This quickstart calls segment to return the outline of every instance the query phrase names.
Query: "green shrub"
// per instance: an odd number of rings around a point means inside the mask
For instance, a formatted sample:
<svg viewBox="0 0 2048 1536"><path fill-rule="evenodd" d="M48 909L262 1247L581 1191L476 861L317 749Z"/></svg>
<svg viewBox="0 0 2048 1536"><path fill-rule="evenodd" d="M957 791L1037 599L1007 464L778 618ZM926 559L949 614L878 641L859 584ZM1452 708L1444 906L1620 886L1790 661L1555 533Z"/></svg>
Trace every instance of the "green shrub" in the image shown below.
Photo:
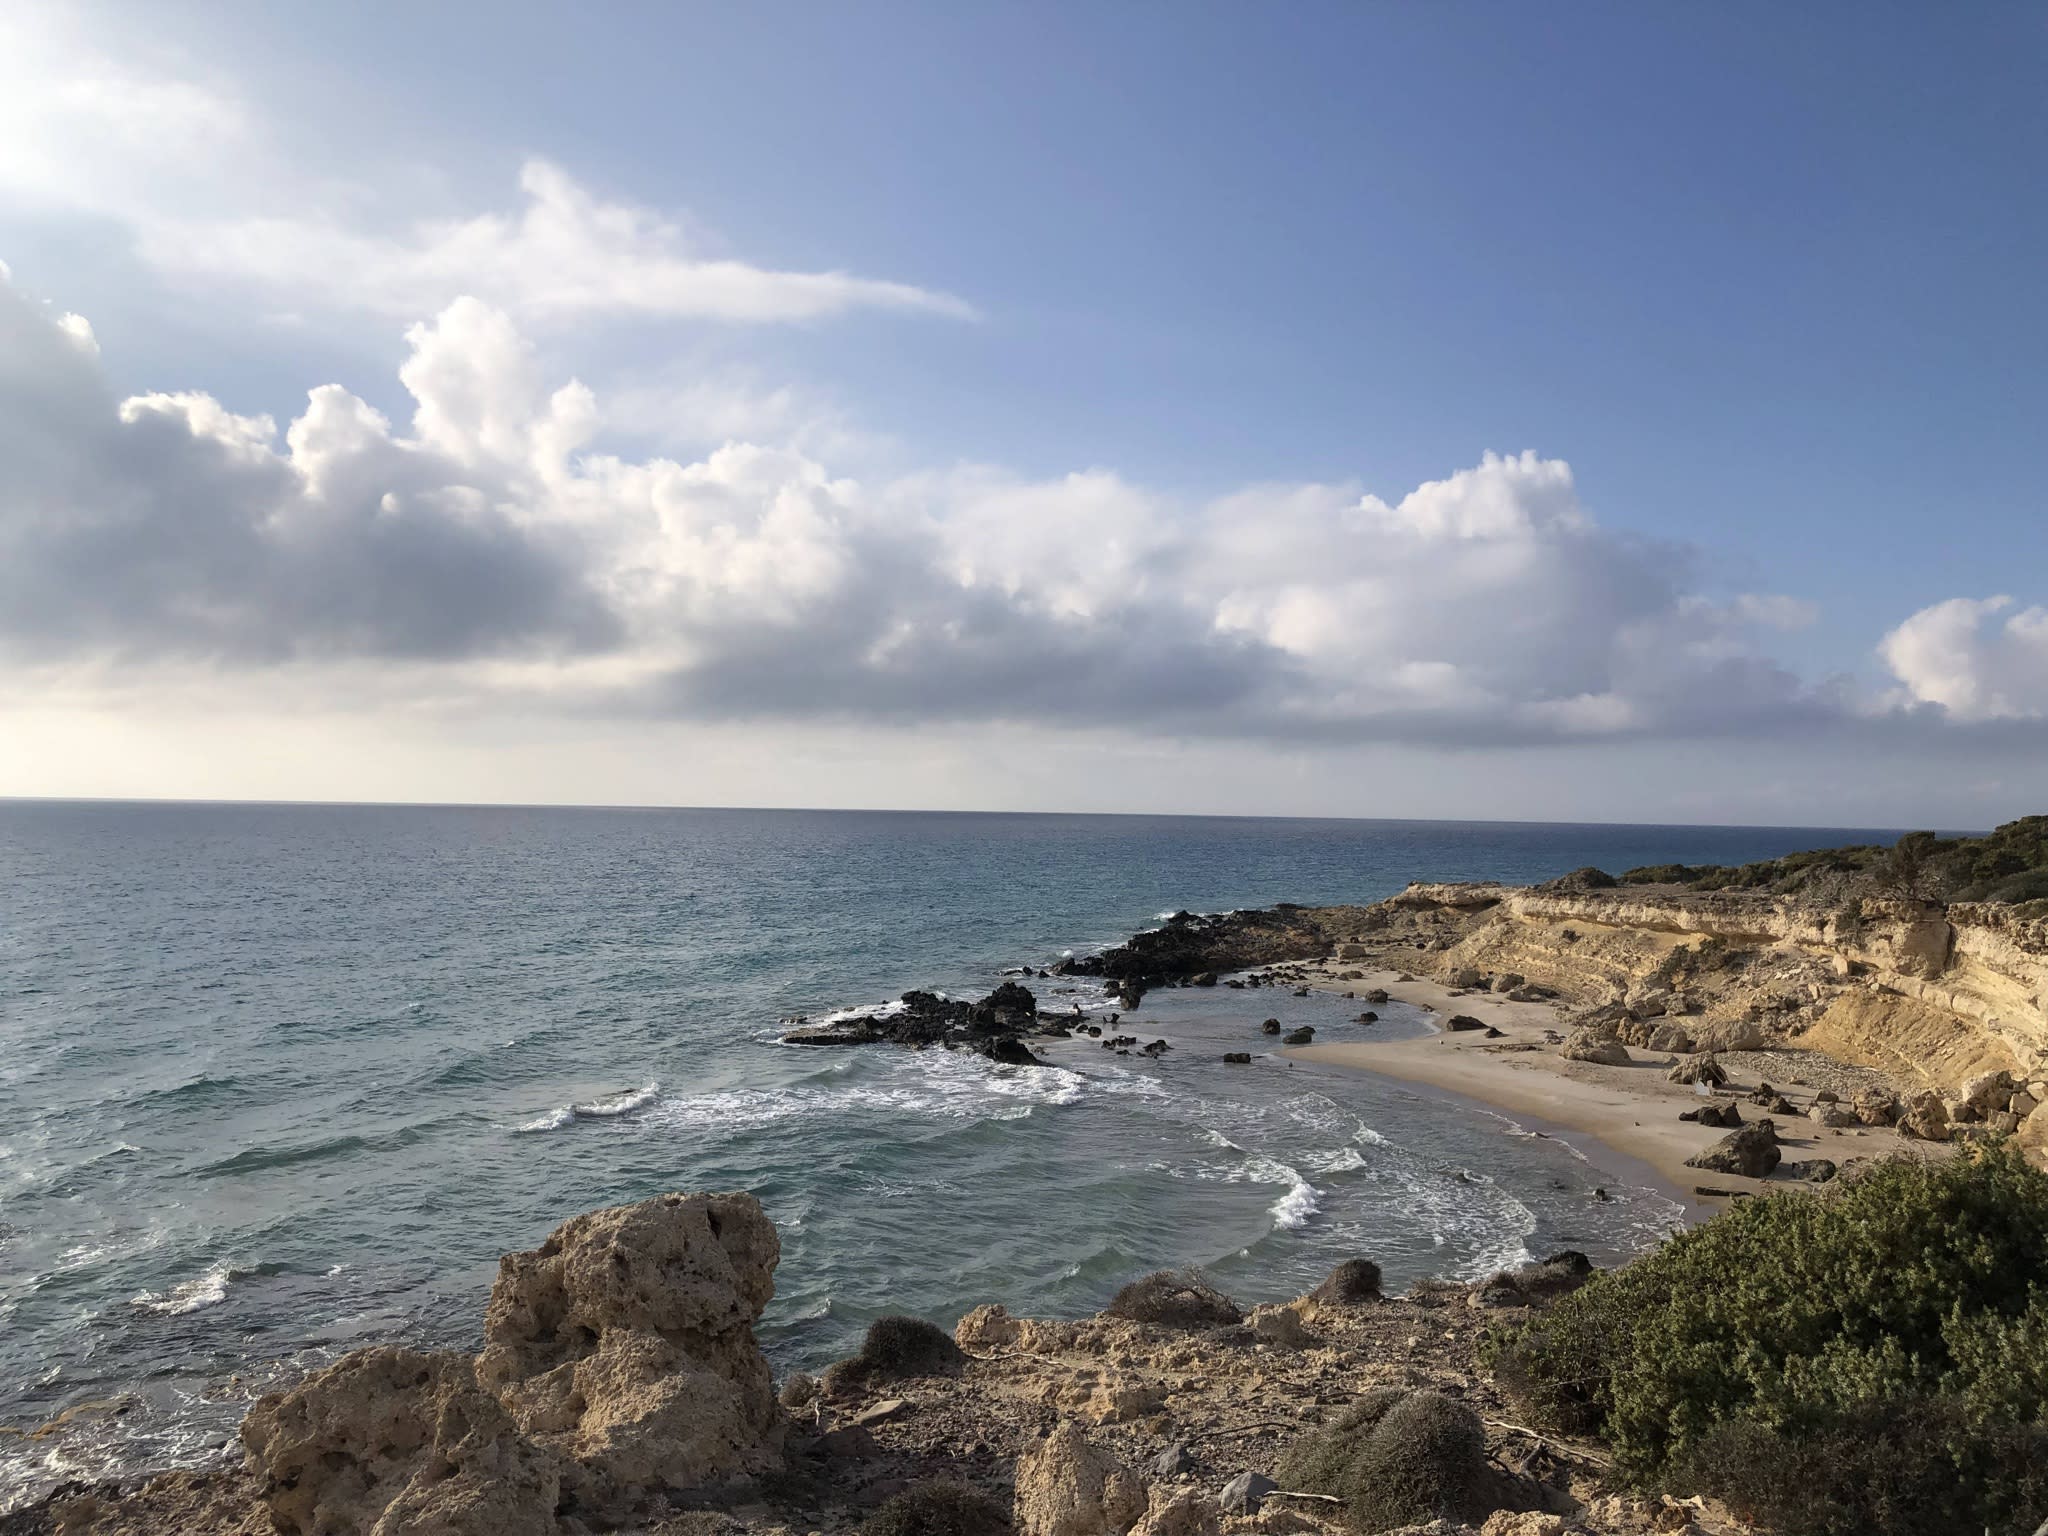
<svg viewBox="0 0 2048 1536"><path fill-rule="evenodd" d="M1973 1425L1969 1406L1949 1399L1891 1399L1773 1429L1746 1418L1726 1421L1704 1435L1675 1465L1674 1481L1724 1500L1741 1516L1770 1529L1812 1536L1956 1536L1958 1530L2031 1533L2048 1507L2048 1427L2020 1424Z"/></svg>
<svg viewBox="0 0 2048 1536"><path fill-rule="evenodd" d="M959 1482L934 1481L918 1484L887 1499L860 1527L860 1536L1000 1536L1009 1524L1006 1512L987 1496Z"/></svg>
<svg viewBox="0 0 2048 1536"><path fill-rule="evenodd" d="M1626 884L1688 884L1706 871L1681 864L1663 864L1659 865L1637 867L1626 870L1619 879Z"/></svg>
<svg viewBox="0 0 2048 1536"><path fill-rule="evenodd" d="M1952 1470L1927 1476L1945 1490L1956 1529L1983 1528L1998 1510L1995 1489L1966 1480L1998 1461L2011 1434L2048 1419L2048 1273L2048 1177L2028 1167L2010 1144L1995 1144L1976 1157L1935 1165L1886 1162L1838 1192L1781 1194L1741 1204L1618 1270L1603 1273L1526 1325L1495 1332L1484 1353L1500 1379L1533 1413L1565 1431L1600 1433L1612 1443L1622 1472L1646 1485L1693 1473L1711 1447L1784 1445L1766 1461L1793 1484L1808 1447L1861 1432L1869 1415L1909 1423L1918 1404L1939 1403L1949 1437L1927 1451ZM1813 1525L1812 1534L1922 1530L1894 1511L1884 1524Z"/></svg>
<svg viewBox="0 0 2048 1536"><path fill-rule="evenodd" d="M1495 1477L1486 1461L1484 1434L1477 1416L1468 1406L1434 1392L1379 1388L1357 1401L1328 1429L1299 1441L1284 1455L1275 1473L1288 1491L1321 1493L1343 1499L1352 1528L1362 1533L1377 1533L1438 1518L1479 1518L1496 1506L1488 1496Z"/></svg>

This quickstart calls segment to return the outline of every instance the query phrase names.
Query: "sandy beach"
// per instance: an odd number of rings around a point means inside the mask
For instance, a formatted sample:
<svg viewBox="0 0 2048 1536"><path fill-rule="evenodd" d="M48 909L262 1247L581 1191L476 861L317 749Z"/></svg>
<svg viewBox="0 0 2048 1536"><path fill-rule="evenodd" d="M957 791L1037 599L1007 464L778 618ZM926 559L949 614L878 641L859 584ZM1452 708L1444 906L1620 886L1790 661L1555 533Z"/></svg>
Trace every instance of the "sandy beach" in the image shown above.
<svg viewBox="0 0 2048 1536"><path fill-rule="evenodd" d="M1686 1205L1691 1219L1703 1219L1729 1202L1707 1190L1755 1193L1800 1185L1782 1179L1754 1180L1687 1167L1686 1161L1728 1133L1678 1119L1681 1112L1709 1096L1702 1090L1670 1082L1665 1073L1678 1057L1634 1048L1627 1068L1565 1060L1545 1038L1564 1029L1554 1005L1542 1002L1513 1002L1487 992L1459 991L1426 979L1402 979L1401 973L1333 962L1304 968L1304 980L1320 989L1362 993L1375 987L1440 1019L1464 1013L1500 1030L1498 1039L1473 1029L1400 1040L1358 1039L1289 1048L1285 1054L1432 1087L1589 1137L1649 1169ZM1766 1080L1803 1110L1822 1087L1848 1096L1878 1076L1814 1052L1775 1050L1719 1053L1730 1074L1728 1093L1740 1098ZM1840 1163L1912 1149L1923 1155L1935 1149L1880 1128L1824 1129L1804 1119L1776 1118L1787 1161L1821 1157Z"/></svg>

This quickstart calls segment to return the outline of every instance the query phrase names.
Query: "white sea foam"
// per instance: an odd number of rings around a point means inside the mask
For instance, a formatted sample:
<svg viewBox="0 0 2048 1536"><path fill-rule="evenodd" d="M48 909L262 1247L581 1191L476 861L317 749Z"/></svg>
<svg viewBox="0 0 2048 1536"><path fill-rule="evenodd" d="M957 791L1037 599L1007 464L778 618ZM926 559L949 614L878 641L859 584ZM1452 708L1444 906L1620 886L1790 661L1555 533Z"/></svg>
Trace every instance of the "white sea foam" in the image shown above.
<svg viewBox="0 0 2048 1536"><path fill-rule="evenodd" d="M1242 1166L1240 1176L1255 1182L1286 1185L1284 1192L1268 1207L1277 1229L1294 1229L1303 1226L1319 1209L1319 1193L1296 1168L1277 1159L1261 1155L1251 1155Z"/></svg>
<svg viewBox="0 0 2048 1536"><path fill-rule="evenodd" d="M1317 1153L1307 1159L1319 1172L1334 1173L1363 1170L1370 1165L1356 1146L1345 1146L1334 1151Z"/></svg>
<svg viewBox="0 0 2048 1536"><path fill-rule="evenodd" d="M539 1116L513 1127L515 1134L542 1133L558 1129L569 1124L575 1118L572 1106L564 1105L550 1110Z"/></svg>
<svg viewBox="0 0 2048 1536"><path fill-rule="evenodd" d="M180 1283L167 1293L143 1291L131 1299L131 1304L145 1310L168 1315L188 1314L219 1304L225 1300L233 1273L231 1267L223 1261L198 1278Z"/></svg>
<svg viewBox="0 0 2048 1536"><path fill-rule="evenodd" d="M660 1088L659 1081L650 1081L639 1088L625 1091L601 1099L571 1104L572 1115L581 1118L612 1118L628 1114L652 1101Z"/></svg>
<svg viewBox="0 0 2048 1536"><path fill-rule="evenodd" d="M638 1088L620 1091L595 1099L556 1106L540 1115L511 1127L515 1134L545 1133L561 1129L578 1119L613 1119L631 1114L654 1101L660 1089L659 1081L651 1081Z"/></svg>
<svg viewBox="0 0 2048 1536"><path fill-rule="evenodd" d="M993 1066L971 1053L929 1051L883 1056L878 1062L889 1074L885 1081L846 1082L841 1073L820 1074L817 1081L777 1088L738 1088L662 1101L643 1118L660 1125L745 1131L800 1118L826 1119L848 1113L871 1112L892 1117L914 1116L972 1121L1023 1119L1038 1106L1065 1106L1084 1098L1093 1080L1079 1072L1059 1066Z"/></svg>
<svg viewBox="0 0 2048 1536"><path fill-rule="evenodd" d="M862 1006L858 1005L841 1008L815 1017L805 1016L803 1022L806 1027L832 1025L856 1018L892 1018L907 1011L907 1005L899 998L882 1003Z"/></svg>

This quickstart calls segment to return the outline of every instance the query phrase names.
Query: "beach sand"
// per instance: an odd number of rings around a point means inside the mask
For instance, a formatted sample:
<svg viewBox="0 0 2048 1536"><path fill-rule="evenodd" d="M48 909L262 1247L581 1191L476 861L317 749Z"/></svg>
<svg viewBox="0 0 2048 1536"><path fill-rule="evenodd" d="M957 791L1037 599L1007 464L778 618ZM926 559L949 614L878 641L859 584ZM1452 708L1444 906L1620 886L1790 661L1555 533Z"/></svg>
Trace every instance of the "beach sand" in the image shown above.
<svg viewBox="0 0 2048 1536"><path fill-rule="evenodd" d="M1565 1029L1551 1003L1508 1001L1490 993L1455 991L1439 983L1353 965L1332 964L1303 978L1322 989L1360 992L1383 987L1391 997L1443 1017L1465 1013L1502 1031L1501 1039L1473 1030L1400 1040L1366 1039L1289 1048L1285 1054L1443 1090L1506 1112L1584 1134L1652 1171L1698 1220L1726 1206L1726 1198L1700 1193L1705 1189L1759 1193L1769 1189L1811 1187L1785 1179L1753 1180L1686 1167L1686 1161L1728 1133L1678 1119L1680 1112L1707 1099L1707 1094L1666 1079L1675 1056L1631 1048L1632 1066L1611 1066L1565 1060L1544 1035ZM1766 1078L1803 1110L1812 1102L1814 1088L1842 1084L1846 1067L1817 1053L1779 1050L1766 1053L1720 1053L1746 1122L1762 1115L1740 1098ZM1828 1130L1802 1118L1775 1118L1786 1162L1825 1157L1839 1164L1911 1149L1922 1156L1934 1149L1882 1129ZM1338 973L1364 972L1363 979L1339 980Z"/></svg>

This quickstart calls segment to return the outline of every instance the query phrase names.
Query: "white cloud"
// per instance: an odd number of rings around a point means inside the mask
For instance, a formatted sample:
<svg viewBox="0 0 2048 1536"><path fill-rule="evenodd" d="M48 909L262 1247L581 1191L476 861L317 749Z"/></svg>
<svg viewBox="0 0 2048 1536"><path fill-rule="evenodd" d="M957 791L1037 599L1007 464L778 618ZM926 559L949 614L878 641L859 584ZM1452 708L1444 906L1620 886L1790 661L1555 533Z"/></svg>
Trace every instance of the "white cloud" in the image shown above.
<svg viewBox="0 0 2048 1536"><path fill-rule="evenodd" d="M1908 702L1937 705L1958 721L1980 721L2048 718L2048 608L2034 606L2014 611L2012 597L2001 595L1984 599L1954 598L1919 610L1884 637L1879 650ZM2002 613L2002 622L1988 623Z"/></svg>
<svg viewBox="0 0 2048 1536"><path fill-rule="evenodd" d="M345 312L412 320L469 294L536 324L599 316L753 323L810 322L862 309L966 318L974 312L960 297L912 284L832 271L781 271L721 252L670 213L598 196L546 159L530 159L519 169L519 201L513 209L420 210L437 178L415 165L346 164L334 175L316 168L334 140L270 118L231 82L176 51L129 41L117 53L111 26L86 27L65 10L21 8L0 16L0 187L25 210L84 211L129 228L143 261L165 275L294 314Z"/></svg>
<svg viewBox="0 0 2048 1536"><path fill-rule="evenodd" d="M616 715L1025 723L1257 737L1454 741L1591 739L1720 731L1817 713L1815 696L1749 644L1757 622L1784 621L1790 600L1702 600L1689 552L1605 529L1580 503L1569 466L1531 453L1497 456L1389 502L1342 484L1264 485L1192 506L1099 469L1032 481L984 465L863 482L797 449L732 441L696 460L609 452L602 402L573 379L555 388L506 312L465 297L407 332L411 420L402 428L338 383L315 387L287 427L189 391L118 399L68 323L0 287L0 611L0 645L28 680L37 668L180 669L185 683L299 669L365 669L348 687L442 701L527 701Z"/></svg>
<svg viewBox="0 0 2048 1536"><path fill-rule="evenodd" d="M778 271L699 252L679 225L644 207L598 199L557 166L532 159L519 172L523 204L516 212L421 220L398 230L365 230L318 212L199 221L164 216L141 226L141 253L161 271L257 288L285 302L339 306L401 318L435 310L468 294L543 323L583 316L635 316L742 322L806 322L858 309L913 311L964 319L973 309L957 297L911 285L835 272Z"/></svg>

